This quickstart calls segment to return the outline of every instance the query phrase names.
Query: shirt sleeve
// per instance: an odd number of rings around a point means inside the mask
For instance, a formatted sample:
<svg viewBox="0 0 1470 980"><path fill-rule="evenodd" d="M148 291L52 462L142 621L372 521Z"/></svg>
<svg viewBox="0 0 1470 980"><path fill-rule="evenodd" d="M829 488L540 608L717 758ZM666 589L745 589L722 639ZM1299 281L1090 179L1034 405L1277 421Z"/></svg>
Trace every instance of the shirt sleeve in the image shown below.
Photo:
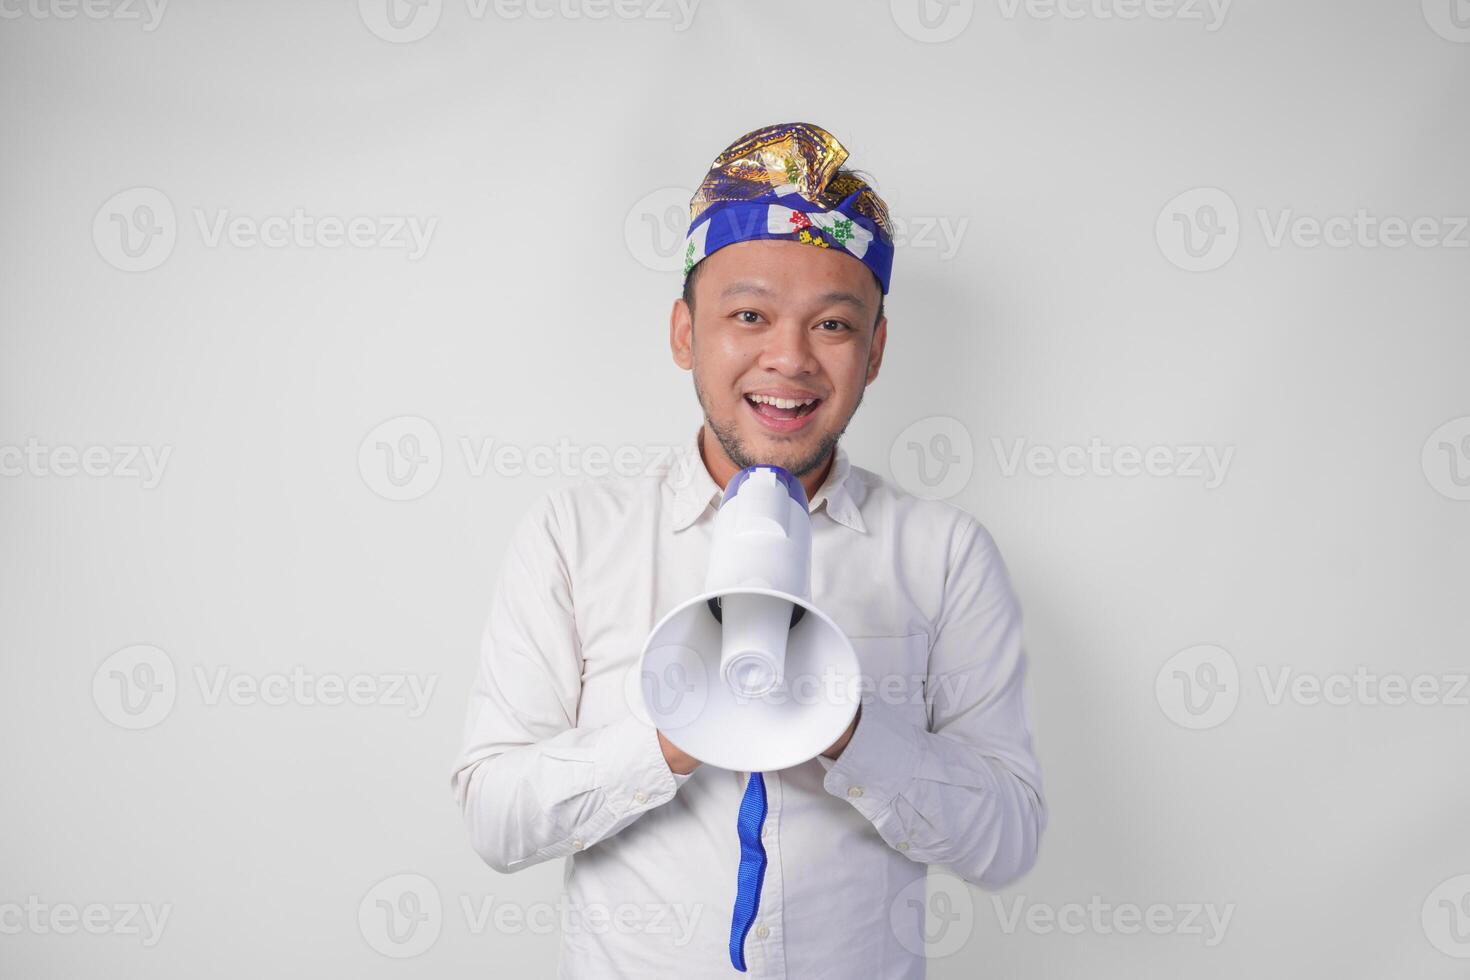
<svg viewBox="0 0 1470 980"><path fill-rule="evenodd" d="M1034 864L1048 815L1023 689L1026 670L1019 609L1006 568L990 534L972 519L957 535L930 653L924 691L930 703L928 731L910 722L900 709L873 695L864 700L854 734L836 762L823 756L825 790L855 806L888 844L916 862L946 865L967 881L986 888L997 889L1024 875Z"/></svg>
<svg viewBox="0 0 1470 980"><path fill-rule="evenodd" d="M654 728L634 714L596 728L576 728L582 666L570 577L560 542L555 491L540 498L515 527L497 581L482 641L477 675L470 694L462 748L450 782L475 850L495 871L512 872L586 848L622 830L647 811L668 802L690 775L673 774L665 760Z"/></svg>

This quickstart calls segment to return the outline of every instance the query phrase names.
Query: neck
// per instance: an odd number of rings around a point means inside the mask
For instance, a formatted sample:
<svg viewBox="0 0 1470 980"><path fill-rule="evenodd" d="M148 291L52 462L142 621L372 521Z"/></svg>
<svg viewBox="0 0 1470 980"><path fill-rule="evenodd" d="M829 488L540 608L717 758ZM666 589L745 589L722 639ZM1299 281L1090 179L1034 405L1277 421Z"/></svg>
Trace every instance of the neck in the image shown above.
<svg viewBox="0 0 1470 980"><path fill-rule="evenodd" d="M707 471L720 488L724 489L728 483L743 467L738 466L728 457L719 441L706 424L701 427L698 439L700 454ZM809 501L813 499L828 475L835 459L835 452L829 452L821 466L804 475L798 477Z"/></svg>

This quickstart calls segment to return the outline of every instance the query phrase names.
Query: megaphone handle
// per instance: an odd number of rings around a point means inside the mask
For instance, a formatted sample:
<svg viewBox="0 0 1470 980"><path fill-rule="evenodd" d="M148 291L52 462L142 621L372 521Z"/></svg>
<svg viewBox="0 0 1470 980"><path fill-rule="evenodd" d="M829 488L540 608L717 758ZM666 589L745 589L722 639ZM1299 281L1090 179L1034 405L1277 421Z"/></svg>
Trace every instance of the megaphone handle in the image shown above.
<svg viewBox="0 0 1470 980"><path fill-rule="evenodd" d="M738 889L733 911L730 941L730 954L732 965L737 971L746 972L744 942L759 911L760 894L768 859L761 838L763 825L767 812L767 801L763 774L751 771L740 807L737 828L741 852L738 873Z"/></svg>
<svg viewBox="0 0 1470 980"><path fill-rule="evenodd" d="M707 601L707 605L711 613L717 622L723 623L723 616L720 596L712 596ZM793 609L789 627L794 627L803 617L806 611L805 607L797 603L792 603Z"/></svg>

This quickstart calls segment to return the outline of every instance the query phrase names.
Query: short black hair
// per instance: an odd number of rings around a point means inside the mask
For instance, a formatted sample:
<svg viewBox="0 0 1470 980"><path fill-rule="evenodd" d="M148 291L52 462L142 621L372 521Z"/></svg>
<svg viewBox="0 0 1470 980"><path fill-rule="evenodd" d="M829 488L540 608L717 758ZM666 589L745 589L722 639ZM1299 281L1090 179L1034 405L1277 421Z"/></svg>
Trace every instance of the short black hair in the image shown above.
<svg viewBox="0 0 1470 980"><path fill-rule="evenodd" d="M704 263L703 258L701 261L696 263L685 278L683 286L682 298L690 310L691 319L693 318L695 305L694 300L694 292L695 284ZM882 290L882 285L876 274L872 274L873 280L879 289L880 297L878 310L874 322L874 329L884 317L885 297Z"/></svg>

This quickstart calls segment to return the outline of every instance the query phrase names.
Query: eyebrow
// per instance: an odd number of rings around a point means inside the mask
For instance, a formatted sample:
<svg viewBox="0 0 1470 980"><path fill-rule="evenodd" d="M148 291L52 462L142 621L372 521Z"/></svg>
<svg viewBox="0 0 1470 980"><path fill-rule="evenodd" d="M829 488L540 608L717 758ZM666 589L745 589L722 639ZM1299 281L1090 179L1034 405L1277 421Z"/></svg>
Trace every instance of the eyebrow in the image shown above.
<svg viewBox="0 0 1470 980"><path fill-rule="evenodd" d="M855 294L844 290L831 290L815 298L820 305L846 304L861 310L868 309L863 300ZM737 281L726 286L720 294L723 299L739 294L751 294L768 298L774 295L773 291L758 283L742 281Z"/></svg>

